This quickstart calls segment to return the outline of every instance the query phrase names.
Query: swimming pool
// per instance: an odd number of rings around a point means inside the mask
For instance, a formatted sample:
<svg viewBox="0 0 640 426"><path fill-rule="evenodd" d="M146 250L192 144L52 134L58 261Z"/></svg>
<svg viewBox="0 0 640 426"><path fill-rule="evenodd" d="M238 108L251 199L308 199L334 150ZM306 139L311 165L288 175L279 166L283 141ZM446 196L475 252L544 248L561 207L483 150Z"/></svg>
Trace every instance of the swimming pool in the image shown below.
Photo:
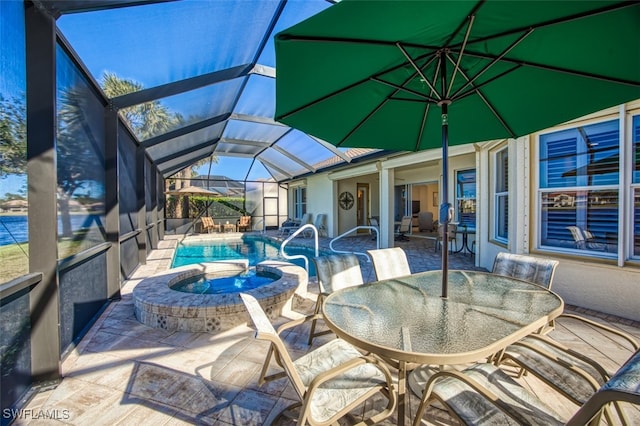
<svg viewBox="0 0 640 426"><path fill-rule="evenodd" d="M300 259L286 260L279 255L279 245L275 242L260 236L252 235L245 235L242 239L224 240L187 240L180 243L177 247L173 259L172 268L187 265L220 260L249 259L249 266L253 266L264 260L278 260L290 262L304 268L304 261ZM315 266L311 260L315 254L314 249L307 247L297 247L288 245L285 250L288 255L304 255L309 261L309 276L315 276Z"/></svg>

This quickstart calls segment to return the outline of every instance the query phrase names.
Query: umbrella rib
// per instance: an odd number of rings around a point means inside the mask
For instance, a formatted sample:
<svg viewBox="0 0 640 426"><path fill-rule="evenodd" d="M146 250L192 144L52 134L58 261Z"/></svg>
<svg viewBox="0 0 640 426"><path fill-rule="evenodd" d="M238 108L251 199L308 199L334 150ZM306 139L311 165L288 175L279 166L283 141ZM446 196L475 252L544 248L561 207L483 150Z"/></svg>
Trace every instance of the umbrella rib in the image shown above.
<svg viewBox="0 0 640 426"><path fill-rule="evenodd" d="M551 20L510 30L484 37L475 39L469 44L483 43L490 40L516 34L529 29L538 29L553 25L566 23L571 21L585 18L600 14L605 13L624 8L637 6L637 2L625 2L623 3L609 5L601 8L577 14Z"/></svg>
<svg viewBox="0 0 640 426"><path fill-rule="evenodd" d="M475 19L475 15L469 15L469 22L462 46L459 53L457 63L455 64L453 73L449 83L449 86L445 95L446 98L449 98L450 93L454 83L457 72L458 72L465 48Z"/></svg>
<svg viewBox="0 0 640 426"><path fill-rule="evenodd" d="M341 93L349 90L369 80L370 77L360 80L333 92L319 98L313 101L294 109L287 113L286 113L274 118L277 120L281 120L291 116L305 109L313 106L322 102L327 99L331 98Z"/></svg>
<svg viewBox="0 0 640 426"><path fill-rule="evenodd" d="M351 89L363 83L370 81L371 76L367 76L367 77L319 98L313 101L299 107L287 113L286 113L274 118L277 120L285 119L305 109L313 106L335 96ZM394 71L403 67L408 64L404 62L400 64L382 72L381 72L376 75L382 75ZM433 53L427 53L417 58L417 60L420 60L431 55ZM431 61L426 64L428 65Z"/></svg>
<svg viewBox="0 0 640 426"><path fill-rule="evenodd" d="M499 62L503 57L507 54L527 37L534 31L531 29L519 37L505 49L495 58L482 69L470 80L464 85L455 92L451 97L454 98L467 87L472 84L482 75L489 69ZM460 61L462 56L464 53L464 45L463 48L458 54L458 62Z"/></svg>
<svg viewBox="0 0 640 426"><path fill-rule="evenodd" d="M442 100L442 97L420 69L402 45L399 42L395 44L400 50L409 62L414 68L423 80L429 87L439 100Z"/></svg>
<svg viewBox="0 0 640 426"><path fill-rule="evenodd" d="M392 93L388 96L381 102L363 119L346 134L344 138L341 139L339 143L336 144L336 146L340 146L352 135L372 116L383 107L385 103L391 99L396 94L401 90L405 90L402 86L410 81L414 78L416 73L414 73L405 80L400 87L397 87L395 92ZM377 80L381 83L387 84L382 80ZM432 62L433 58L432 60L428 61L427 65Z"/></svg>
<svg viewBox="0 0 640 426"><path fill-rule="evenodd" d="M550 71L559 72L571 75L601 80L609 82L633 86L636 87L640 86L640 82L606 76L564 68L519 60L502 57L500 62L505 62L533 68L537 68ZM467 51L467 56L469 56L487 59L493 59L497 56L482 53Z"/></svg>
<svg viewBox="0 0 640 426"><path fill-rule="evenodd" d="M444 46L449 46L449 45L460 31L463 27L466 20L462 20L458 26L451 34L449 38L443 45ZM466 16L471 17L475 16L479 9L483 6L486 1L487 0L480 0Z"/></svg>
<svg viewBox="0 0 640 426"><path fill-rule="evenodd" d="M409 89L393 83L382 80L378 78L373 77L369 80L379 83L395 88L399 91L403 91L414 95L424 99L430 102L437 103L438 100L428 96L416 91Z"/></svg>
<svg viewBox="0 0 640 426"><path fill-rule="evenodd" d="M430 56L429 60L424 64L422 65L421 69L427 68L433 62L438 59L437 52L432 52L425 54L421 55L414 59L414 61L419 61ZM406 61L400 64L389 69L375 74L370 77L376 78L392 72L404 67L410 63ZM415 72L410 78L403 82L403 85L407 83L415 77L419 73Z"/></svg>
<svg viewBox="0 0 640 426"><path fill-rule="evenodd" d="M431 105L430 103L427 103L425 107L425 112L424 112L420 130L417 141L415 146L414 151L418 151L420 146L427 120ZM441 63L439 60L436 67L434 71L434 81L436 81L440 72L440 67Z"/></svg>
<svg viewBox="0 0 640 426"><path fill-rule="evenodd" d="M381 102L371 111L355 126L335 145L339 147L352 135L363 126L366 121L378 111L379 111L390 98L387 98Z"/></svg>
<svg viewBox="0 0 640 426"><path fill-rule="evenodd" d="M414 151L418 151L419 149L422 138L427 120L431 104L427 103L425 107L425 110L423 116L419 134L415 144Z"/></svg>
<svg viewBox="0 0 640 426"><path fill-rule="evenodd" d="M474 87L474 91L487 106L501 124L508 132L511 136L515 138L516 136L515 132L512 130L493 106L486 98L479 89L475 88ZM469 80L469 78L462 69L460 71L461 75L466 79ZM453 63L453 59L447 54L447 59Z"/></svg>
<svg viewBox="0 0 640 426"><path fill-rule="evenodd" d="M472 85L471 89L452 98L452 100L459 100L464 98L474 93L483 87L498 79L520 68L520 65L515 65L509 69L504 71L488 80L480 84L476 85Z"/></svg>
<svg viewBox="0 0 640 426"><path fill-rule="evenodd" d="M277 40L288 41L313 42L339 43L348 44L357 44L378 46L396 46L397 41L374 40L370 39L345 38L343 37L330 37L281 34L276 37ZM424 49L437 50L441 48L441 46L431 46L417 43L407 42L402 43L408 47L412 47Z"/></svg>

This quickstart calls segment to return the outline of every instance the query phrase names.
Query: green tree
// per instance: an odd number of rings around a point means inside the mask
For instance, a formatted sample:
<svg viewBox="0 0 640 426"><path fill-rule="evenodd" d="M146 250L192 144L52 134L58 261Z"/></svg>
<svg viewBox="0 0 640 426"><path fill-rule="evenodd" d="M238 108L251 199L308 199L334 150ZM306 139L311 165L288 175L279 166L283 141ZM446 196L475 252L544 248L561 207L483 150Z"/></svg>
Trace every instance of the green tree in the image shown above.
<svg viewBox="0 0 640 426"><path fill-rule="evenodd" d="M69 203L79 189L84 187L89 181L104 183L104 150L100 143L101 135L95 135L91 125L92 118L87 111L92 111L90 100L94 96L87 85L79 84L62 91L59 97L57 156L58 190L58 204L60 209L62 226L62 235L68 237L72 234ZM172 113L158 102L154 101L124 109L120 112L129 123L137 137L142 140L167 131L178 126L182 119L180 115ZM105 73L102 82L104 92L110 98L141 90L143 86L131 80L122 79L112 73Z"/></svg>
<svg viewBox="0 0 640 426"><path fill-rule="evenodd" d="M101 143L102 137L94 134L94 130L90 124L93 120L90 115L94 110L91 100L94 96L89 86L85 84L78 84L60 91L58 102L58 127L56 149L56 153L58 200L62 227L62 237L72 237L72 230L69 203L77 190L93 181L103 186L105 181L104 162L104 148Z"/></svg>
<svg viewBox="0 0 640 426"><path fill-rule="evenodd" d="M120 112L129 123L133 131L140 140L144 140L167 132L178 127L184 123L184 119L180 114L171 112L158 101L152 101L124 108ZM132 80L123 79L112 73L106 72L103 75L101 84L107 97L112 98L143 90L144 86Z"/></svg>
<svg viewBox="0 0 640 426"><path fill-rule="evenodd" d="M5 99L0 93L0 178L3 178L10 174L24 174L26 171L27 155L26 148L26 110L24 97L15 97L11 99Z"/></svg>

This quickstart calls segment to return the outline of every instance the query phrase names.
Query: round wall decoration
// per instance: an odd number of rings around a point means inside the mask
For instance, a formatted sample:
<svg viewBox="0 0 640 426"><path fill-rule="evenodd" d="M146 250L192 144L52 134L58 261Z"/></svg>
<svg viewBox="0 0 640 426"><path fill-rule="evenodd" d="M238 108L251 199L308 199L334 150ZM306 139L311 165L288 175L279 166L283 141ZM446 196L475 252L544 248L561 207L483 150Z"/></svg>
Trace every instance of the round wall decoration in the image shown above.
<svg viewBox="0 0 640 426"><path fill-rule="evenodd" d="M346 191L340 194L338 198L339 204L342 209L347 210L351 209L353 207L354 203L354 198L353 196L350 192Z"/></svg>

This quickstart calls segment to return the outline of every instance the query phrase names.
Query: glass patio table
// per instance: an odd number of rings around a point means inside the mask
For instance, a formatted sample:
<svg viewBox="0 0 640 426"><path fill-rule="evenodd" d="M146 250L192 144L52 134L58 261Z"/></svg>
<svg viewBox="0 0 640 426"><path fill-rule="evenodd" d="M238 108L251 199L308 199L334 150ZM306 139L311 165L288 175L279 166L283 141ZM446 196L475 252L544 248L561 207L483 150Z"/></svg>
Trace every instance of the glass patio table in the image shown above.
<svg viewBox="0 0 640 426"><path fill-rule="evenodd" d="M454 253L459 253L463 251L473 254L475 253L469 243L469 235L475 235L476 231L475 227L471 227L458 225L456 229L455 234L462 234L462 243L460 248Z"/></svg>
<svg viewBox="0 0 640 426"><path fill-rule="evenodd" d="M397 362L399 371L398 386L399 401L398 410L398 424L404 424L406 382L407 364L415 363L439 366L461 364L477 361L497 352L527 335L541 328L563 312L564 303L560 297L543 287L517 279L484 272L450 270L448 276L448 298L441 298L441 270L424 272L399 278L374 282L337 291L329 295L324 301L323 312L326 325L340 337L362 349Z"/></svg>

